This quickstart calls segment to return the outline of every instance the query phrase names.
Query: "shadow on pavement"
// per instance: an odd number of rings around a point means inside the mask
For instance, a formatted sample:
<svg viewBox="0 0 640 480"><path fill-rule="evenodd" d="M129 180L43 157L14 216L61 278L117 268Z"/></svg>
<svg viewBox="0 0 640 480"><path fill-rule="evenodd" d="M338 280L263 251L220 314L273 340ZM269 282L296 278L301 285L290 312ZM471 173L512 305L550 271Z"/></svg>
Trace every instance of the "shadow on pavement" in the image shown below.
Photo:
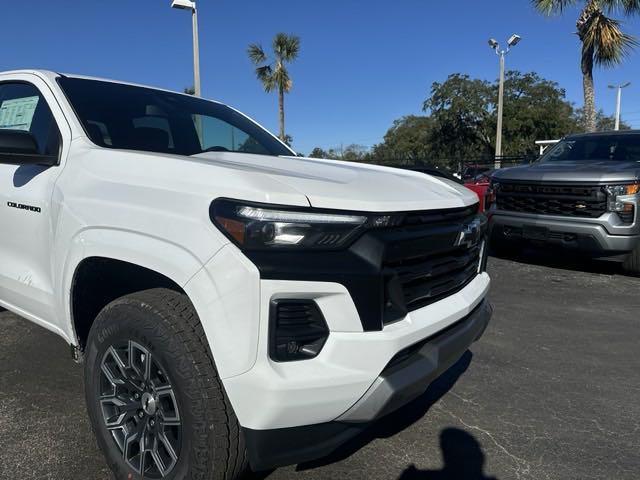
<svg viewBox="0 0 640 480"><path fill-rule="evenodd" d="M479 443L474 436L462 430L455 428L449 428L442 431L440 435L440 445L445 466L440 470L419 470L413 465L406 469L397 480L456 480L460 479L469 480L496 480L496 477L488 477L484 475L485 456Z"/></svg>
<svg viewBox="0 0 640 480"><path fill-rule="evenodd" d="M507 260L515 261L521 263L580 272L611 275L625 275L620 262L600 260L589 257L588 255L557 247L545 247L533 245L525 245L506 252L499 252L491 251L491 256Z"/></svg>
<svg viewBox="0 0 640 480"><path fill-rule="evenodd" d="M438 400L444 396L455 384L459 378L469 367L473 354L468 350L460 360L429 386L426 392L420 397L406 406L374 423L360 435L344 445L327 457L311 462L298 465L297 470L300 471L312 469L338 462L347 458L377 438L390 438L420 420Z"/></svg>

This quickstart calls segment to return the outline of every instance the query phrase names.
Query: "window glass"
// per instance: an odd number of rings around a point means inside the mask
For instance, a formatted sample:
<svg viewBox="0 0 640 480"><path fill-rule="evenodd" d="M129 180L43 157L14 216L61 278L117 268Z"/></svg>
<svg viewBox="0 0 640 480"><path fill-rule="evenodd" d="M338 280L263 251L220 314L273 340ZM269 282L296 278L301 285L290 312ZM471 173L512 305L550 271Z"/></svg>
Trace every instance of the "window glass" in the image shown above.
<svg viewBox="0 0 640 480"><path fill-rule="evenodd" d="M98 145L111 148L170 153L181 155L193 155L209 151L223 151L288 156L296 154L276 139L269 133L243 115L224 105L190 96L148 88L102 81L59 76L58 81L67 96L91 140Z"/></svg>
<svg viewBox="0 0 640 480"><path fill-rule="evenodd" d="M54 118L45 100L35 86L25 83L0 83L0 128L27 131L32 134L37 144L39 153L45 155L59 155L60 135Z"/></svg>
<svg viewBox="0 0 640 480"><path fill-rule="evenodd" d="M261 145L258 141L245 132L221 119L209 116L199 115L193 115L193 119L194 125L198 134L199 141L202 151L219 151L240 152L258 154L269 154L266 148Z"/></svg>
<svg viewBox="0 0 640 480"><path fill-rule="evenodd" d="M634 134L613 134L609 135L599 135L569 138L560 142L541 158L542 161L625 161L640 162L640 135Z"/></svg>

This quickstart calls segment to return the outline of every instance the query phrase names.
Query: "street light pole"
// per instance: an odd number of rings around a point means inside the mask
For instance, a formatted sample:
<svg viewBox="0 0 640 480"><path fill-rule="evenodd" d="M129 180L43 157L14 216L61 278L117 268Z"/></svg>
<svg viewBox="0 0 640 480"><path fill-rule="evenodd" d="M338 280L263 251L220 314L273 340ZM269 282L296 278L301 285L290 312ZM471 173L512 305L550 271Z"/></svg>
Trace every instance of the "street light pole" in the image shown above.
<svg viewBox="0 0 640 480"><path fill-rule="evenodd" d="M622 89L626 88L626 87L630 86L631 82L626 82L625 84L619 85L609 85L609 89L617 89L617 101L616 105L615 126L615 131L618 131L620 129L621 115L621 107Z"/></svg>
<svg viewBox="0 0 640 480"><path fill-rule="evenodd" d="M502 141L503 119L504 90L505 70L505 58L506 52L504 51L499 52L500 60L499 88L498 99L497 126L495 158L495 168L500 168L500 160L502 156Z"/></svg>
<svg viewBox="0 0 640 480"><path fill-rule="evenodd" d="M190 0L173 0L171 6L172 8L188 10L191 10L192 16L193 51L194 84L194 92L195 96L200 97L201 93L200 67L199 50L198 18L196 3Z"/></svg>
<svg viewBox="0 0 640 480"><path fill-rule="evenodd" d="M501 167L502 147L503 113L504 101L505 64L505 57L510 52L511 48L515 46L520 42L521 38L519 35L514 34L509 38L507 49L501 49L499 43L494 39L489 39L489 44L499 57L500 64L499 85L498 101L497 122L495 161L494 167L497 169Z"/></svg>
<svg viewBox="0 0 640 480"><path fill-rule="evenodd" d="M201 97L200 63L199 46L198 19L197 10L195 2L193 3L192 18L193 44L194 68L194 87L196 97Z"/></svg>

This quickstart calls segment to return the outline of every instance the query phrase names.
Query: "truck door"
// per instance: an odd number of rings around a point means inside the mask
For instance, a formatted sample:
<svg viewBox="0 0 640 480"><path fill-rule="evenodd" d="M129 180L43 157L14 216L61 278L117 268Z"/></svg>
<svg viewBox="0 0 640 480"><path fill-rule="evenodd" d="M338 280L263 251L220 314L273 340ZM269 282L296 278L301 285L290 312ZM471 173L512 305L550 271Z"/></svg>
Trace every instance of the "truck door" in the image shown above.
<svg viewBox="0 0 640 480"><path fill-rule="evenodd" d="M47 84L39 77L23 74L5 81L6 76L0 75L0 129L17 130L31 133L40 154L58 156L58 166L47 166L22 163L20 156L11 151L14 147L3 145L3 161L0 165L0 305L54 330L58 330L53 289L52 250L56 216L52 210L52 199L55 182L61 170L60 162L63 140L61 129L68 141L70 131L62 112Z"/></svg>

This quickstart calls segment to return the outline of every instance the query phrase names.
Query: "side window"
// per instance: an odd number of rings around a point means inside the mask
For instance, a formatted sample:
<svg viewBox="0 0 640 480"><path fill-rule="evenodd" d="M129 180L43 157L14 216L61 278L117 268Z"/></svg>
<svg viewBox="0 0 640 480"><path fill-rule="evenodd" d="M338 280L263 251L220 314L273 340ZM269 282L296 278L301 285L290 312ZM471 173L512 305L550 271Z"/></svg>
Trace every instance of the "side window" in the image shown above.
<svg viewBox="0 0 640 480"><path fill-rule="evenodd" d="M196 114L192 116L200 142L202 151L222 151L239 152L257 154L268 154L268 151L255 139L242 130L218 118Z"/></svg>
<svg viewBox="0 0 640 480"><path fill-rule="evenodd" d="M59 155L60 135L54 118L44 98L35 86L25 83L0 83L0 129L8 129L28 131L32 134L38 146L39 153L45 155Z"/></svg>

